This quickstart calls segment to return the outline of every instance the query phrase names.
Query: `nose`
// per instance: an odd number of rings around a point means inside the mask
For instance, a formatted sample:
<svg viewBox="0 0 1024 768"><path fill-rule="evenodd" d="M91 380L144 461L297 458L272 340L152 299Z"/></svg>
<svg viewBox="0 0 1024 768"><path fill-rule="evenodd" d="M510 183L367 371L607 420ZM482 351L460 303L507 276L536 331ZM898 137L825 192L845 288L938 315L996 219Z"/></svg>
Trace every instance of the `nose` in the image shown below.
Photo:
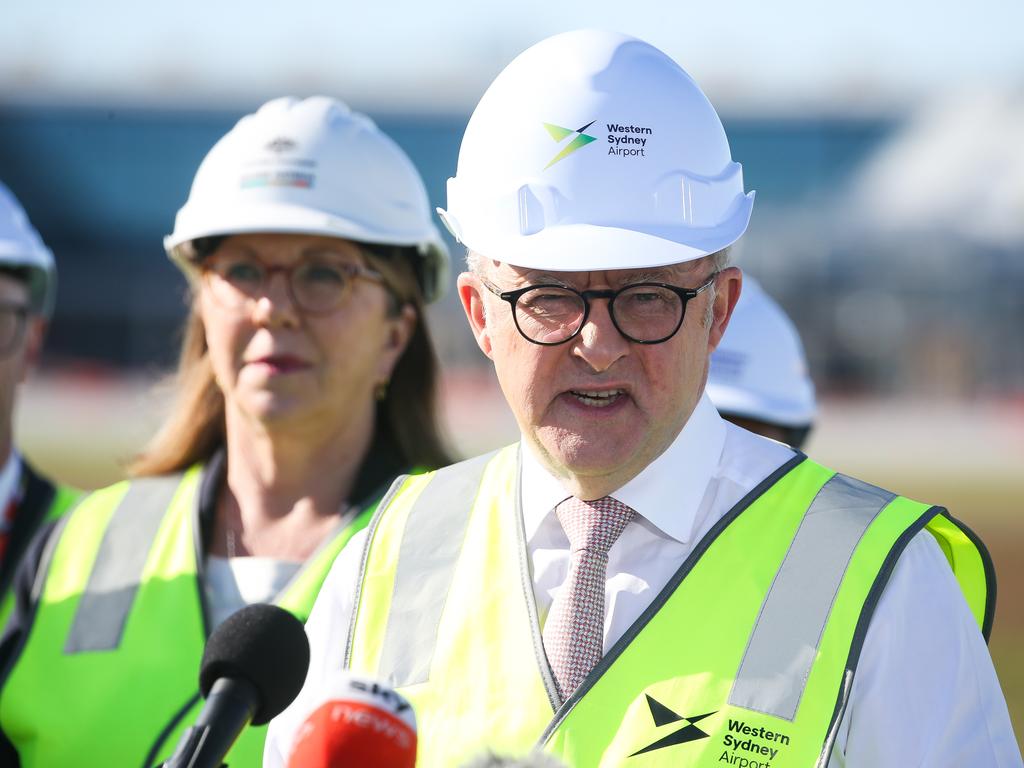
<svg viewBox="0 0 1024 768"><path fill-rule="evenodd" d="M286 273L275 271L268 273L262 293L255 301L253 312L254 319L259 325L276 326L282 326L297 325L299 320L298 311L288 286Z"/></svg>
<svg viewBox="0 0 1024 768"><path fill-rule="evenodd" d="M630 353L630 343L618 330L611 319L608 299L597 299L592 301L591 307L587 320L573 341L572 352L575 357L583 361L597 374L609 369L620 359Z"/></svg>

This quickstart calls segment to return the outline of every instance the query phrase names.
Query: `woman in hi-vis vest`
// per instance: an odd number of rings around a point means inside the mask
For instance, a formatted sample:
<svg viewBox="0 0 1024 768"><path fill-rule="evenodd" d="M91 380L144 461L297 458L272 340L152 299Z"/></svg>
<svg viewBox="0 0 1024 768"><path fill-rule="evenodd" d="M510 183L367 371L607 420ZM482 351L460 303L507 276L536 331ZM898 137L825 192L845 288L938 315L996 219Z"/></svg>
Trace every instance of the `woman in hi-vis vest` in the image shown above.
<svg viewBox="0 0 1024 768"><path fill-rule="evenodd" d="M37 541L16 581L16 608L0 643L0 764L30 766L103 765L144 768L166 760L199 711L198 666L209 631L249 602L277 602L304 621L337 552L367 520L396 475L448 462L435 422L436 359L422 310L444 287L448 256L431 215L423 183L407 156L367 118L331 98L276 99L240 121L205 157L165 246L191 285L191 303L179 368L177 400L162 429L132 467L132 479L94 493ZM234 768L261 765L265 727L248 727L226 760Z"/></svg>

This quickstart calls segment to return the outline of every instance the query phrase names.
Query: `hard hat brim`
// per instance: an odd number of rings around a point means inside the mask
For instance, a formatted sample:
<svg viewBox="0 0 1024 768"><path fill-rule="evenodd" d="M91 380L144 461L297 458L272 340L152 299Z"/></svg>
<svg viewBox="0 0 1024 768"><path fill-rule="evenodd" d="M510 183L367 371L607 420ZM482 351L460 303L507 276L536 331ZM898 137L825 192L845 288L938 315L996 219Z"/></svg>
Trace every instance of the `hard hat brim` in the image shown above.
<svg viewBox="0 0 1024 768"><path fill-rule="evenodd" d="M166 253L188 275L188 264L181 247L197 238L262 233L319 235L366 243L419 248L428 259L433 276L429 284L423 286L425 301L429 303L439 298L446 286L448 250L436 227L431 226L429 231L381 232L354 220L343 218L303 206L274 203L256 204L248 203L230 210L218 210L215 217L208 221L204 210L194 211L186 205L179 213L173 233L165 237L163 242Z"/></svg>
<svg viewBox="0 0 1024 768"><path fill-rule="evenodd" d="M719 384L709 381L706 387L706 393L721 413L754 419L781 426L799 428L813 424L816 414L816 408L809 408L795 401L753 393L742 388Z"/></svg>
<svg viewBox="0 0 1024 768"><path fill-rule="evenodd" d="M29 271L29 286L32 311L47 318L51 317L55 306L57 277L55 260L53 254L36 236L31 243L0 239L0 266L24 268Z"/></svg>
<svg viewBox="0 0 1024 768"><path fill-rule="evenodd" d="M393 228L385 233L354 220L340 217L304 206L275 203L256 204L248 203L227 211L219 210L213 223L204 221L206 211L194 211L187 206L179 212L174 232L164 238L164 246L168 253L182 244L203 237L240 234L263 233L307 234L335 237L363 242L408 246L441 243L440 236L435 227L431 232L422 231L396 232Z"/></svg>
<svg viewBox="0 0 1024 768"><path fill-rule="evenodd" d="M476 227L474 231L464 231L459 221L448 211L437 209L443 221L455 237L469 249L487 258L523 268L557 272L655 268L692 261L720 251L736 242L743 235L749 223L754 199L753 191L739 199L730 217L713 228L700 229L688 227L648 226L642 231L629 227L588 223L571 223L548 226L535 233L523 235L490 234L485 227Z"/></svg>

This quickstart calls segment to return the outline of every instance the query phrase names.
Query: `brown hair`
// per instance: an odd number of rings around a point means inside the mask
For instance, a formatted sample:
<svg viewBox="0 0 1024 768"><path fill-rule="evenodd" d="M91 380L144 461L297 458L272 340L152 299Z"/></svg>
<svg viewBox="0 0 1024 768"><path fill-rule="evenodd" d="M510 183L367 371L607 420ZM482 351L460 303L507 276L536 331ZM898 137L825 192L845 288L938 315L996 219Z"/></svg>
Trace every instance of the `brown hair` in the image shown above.
<svg viewBox="0 0 1024 768"><path fill-rule="evenodd" d="M395 314L406 304L415 310L417 321L410 341L394 368L385 396L377 403L374 444L394 445L404 468L437 468L451 462L435 416L439 374L439 362L425 321L423 297L416 276L416 261L422 258L415 248L358 243L368 263L383 275L394 299L391 310ZM132 476L158 475L181 471L198 462L207 461L225 440L225 405L223 395L215 380L207 349L204 327L193 295L186 324L175 384L176 394L170 415L152 440L128 468ZM196 264L215 250L225 238L200 239L191 244L188 260Z"/></svg>

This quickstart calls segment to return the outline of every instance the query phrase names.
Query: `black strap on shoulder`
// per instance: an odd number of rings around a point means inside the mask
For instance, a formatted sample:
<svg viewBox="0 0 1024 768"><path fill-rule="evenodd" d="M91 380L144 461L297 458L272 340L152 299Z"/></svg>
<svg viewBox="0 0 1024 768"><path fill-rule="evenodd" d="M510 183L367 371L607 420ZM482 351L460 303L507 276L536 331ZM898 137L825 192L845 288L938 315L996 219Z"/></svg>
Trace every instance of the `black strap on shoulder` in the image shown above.
<svg viewBox="0 0 1024 768"><path fill-rule="evenodd" d="M56 486L40 475L26 462L22 461L22 480L20 490L21 500L14 518L7 545L0 568L0 595L7 592L17 566L36 532L46 517L48 511L56 495Z"/></svg>

